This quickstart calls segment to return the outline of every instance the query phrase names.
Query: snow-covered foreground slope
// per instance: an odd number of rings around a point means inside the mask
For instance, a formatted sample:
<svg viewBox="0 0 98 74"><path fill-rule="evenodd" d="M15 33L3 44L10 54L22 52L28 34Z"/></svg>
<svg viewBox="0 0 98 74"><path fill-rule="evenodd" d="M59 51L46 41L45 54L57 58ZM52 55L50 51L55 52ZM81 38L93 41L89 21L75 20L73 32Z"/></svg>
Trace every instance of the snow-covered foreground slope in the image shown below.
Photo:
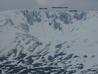
<svg viewBox="0 0 98 74"><path fill-rule="evenodd" d="M98 26L98 11L72 11L52 10L54 11L48 10L13 10L15 11L11 11L1 12L0 15L0 74L98 74Z"/></svg>

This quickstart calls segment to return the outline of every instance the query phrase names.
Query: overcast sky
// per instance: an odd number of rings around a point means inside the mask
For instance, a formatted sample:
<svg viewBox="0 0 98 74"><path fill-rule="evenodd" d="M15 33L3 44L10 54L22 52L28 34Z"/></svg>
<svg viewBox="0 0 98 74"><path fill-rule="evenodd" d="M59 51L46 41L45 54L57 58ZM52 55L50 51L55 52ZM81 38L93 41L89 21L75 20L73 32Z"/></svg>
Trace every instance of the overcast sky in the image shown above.
<svg viewBox="0 0 98 74"><path fill-rule="evenodd" d="M98 0L0 0L0 11L10 10L15 9L29 8L33 9L32 8L44 7L59 6L68 6L69 8L76 9L82 9L87 10L85 9L94 10L98 10Z"/></svg>

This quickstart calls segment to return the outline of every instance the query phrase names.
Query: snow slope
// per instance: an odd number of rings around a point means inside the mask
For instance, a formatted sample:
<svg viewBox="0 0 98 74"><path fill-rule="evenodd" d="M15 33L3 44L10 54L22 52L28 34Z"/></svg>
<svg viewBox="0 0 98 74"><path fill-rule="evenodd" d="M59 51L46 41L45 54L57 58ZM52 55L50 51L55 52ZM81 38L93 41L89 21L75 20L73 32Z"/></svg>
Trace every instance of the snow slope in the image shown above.
<svg viewBox="0 0 98 74"><path fill-rule="evenodd" d="M98 11L77 11L71 10L73 11L67 10L69 11L63 10L39 10L33 10L27 9L29 10L17 10L2 12L0 14L0 73L3 74L98 74L98 26Z"/></svg>

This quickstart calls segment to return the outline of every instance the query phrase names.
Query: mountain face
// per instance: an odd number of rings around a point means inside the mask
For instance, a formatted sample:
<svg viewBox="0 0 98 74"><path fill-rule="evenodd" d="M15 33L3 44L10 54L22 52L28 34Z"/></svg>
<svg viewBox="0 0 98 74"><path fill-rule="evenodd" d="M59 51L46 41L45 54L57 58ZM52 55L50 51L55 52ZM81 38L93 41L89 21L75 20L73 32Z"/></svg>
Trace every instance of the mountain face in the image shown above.
<svg viewBox="0 0 98 74"><path fill-rule="evenodd" d="M80 11L68 10L70 11L60 10L33 10L27 9L29 10L18 10L2 12L0 14L0 74L98 74L98 28L97 30L98 24L98 12L96 11Z"/></svg>

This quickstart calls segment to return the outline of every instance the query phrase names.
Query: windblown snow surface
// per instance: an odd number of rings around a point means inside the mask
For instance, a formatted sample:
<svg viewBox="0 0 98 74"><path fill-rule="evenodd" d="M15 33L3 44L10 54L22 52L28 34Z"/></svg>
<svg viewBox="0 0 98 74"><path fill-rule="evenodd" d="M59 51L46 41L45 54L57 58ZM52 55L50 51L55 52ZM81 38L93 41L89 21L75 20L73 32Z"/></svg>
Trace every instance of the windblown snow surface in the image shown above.
<svg viewBox="0 0 98 74"><path fill-rule="evenodd" d="M98 74L98 11L86 11L66 10L43 10L37 9L39 10L30 9L26 9L28 10L14 10L10 11L0 12L0 74Z"/></svg>

